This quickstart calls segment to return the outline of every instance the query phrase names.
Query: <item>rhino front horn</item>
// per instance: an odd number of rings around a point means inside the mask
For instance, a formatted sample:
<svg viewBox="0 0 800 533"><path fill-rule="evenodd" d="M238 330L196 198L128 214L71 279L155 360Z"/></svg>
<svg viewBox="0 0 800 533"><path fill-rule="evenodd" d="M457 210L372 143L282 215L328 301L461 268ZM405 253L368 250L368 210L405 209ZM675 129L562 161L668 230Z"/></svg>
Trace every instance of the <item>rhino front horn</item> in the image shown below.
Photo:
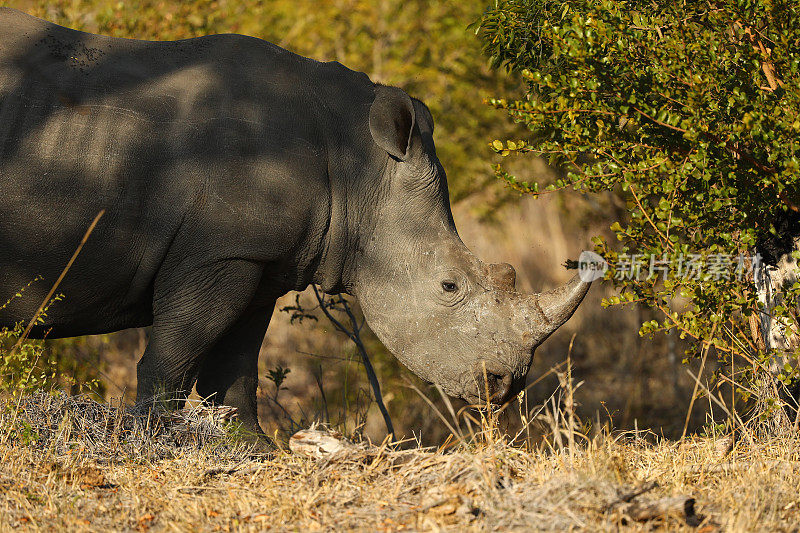
<svg viewBox="0 0 800 533"><path fill-rule="evenodd" d="M542 334L539 342L543 341L571 317L585 296L591 284L582 280L579 275L575 275L567 284L538 294L534 296L538 301L538 306L546 321L542 326Z"/></svg>

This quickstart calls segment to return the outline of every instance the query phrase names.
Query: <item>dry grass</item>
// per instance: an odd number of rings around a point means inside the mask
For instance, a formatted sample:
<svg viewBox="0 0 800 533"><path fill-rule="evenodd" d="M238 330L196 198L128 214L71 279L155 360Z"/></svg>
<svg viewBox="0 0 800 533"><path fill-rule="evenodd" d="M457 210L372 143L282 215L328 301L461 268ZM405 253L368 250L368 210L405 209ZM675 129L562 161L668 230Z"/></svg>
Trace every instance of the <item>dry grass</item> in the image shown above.
<svg viewBox="0 0 800 533"><path fill-rule="evenodd" d="M57 531L151 530L155 531L322 530L650 530L747 531L758 530L793 531L800 519L800 440L789 436L755 439L749 432L729 450L724 439L693 439L657 442L644 433L584 438L575 432L560 447L552 437L534 448L510 446L490 420L466 442L454 442L444 449L394 449L362 443L351 452L316 460L282 448L269 455L254 454L233 438L223 422L226 413L202 408L150 418L83 398L40 394L25 399L18 409L11 405L0 414L0 531L16 528ZM624 499L638 505L670 496L686 496L696 499L697 521L688 523L682 512L642 521L631 520L634 509ZM565 416L550 417L549 424L558 433L564 433Z"/></svg>

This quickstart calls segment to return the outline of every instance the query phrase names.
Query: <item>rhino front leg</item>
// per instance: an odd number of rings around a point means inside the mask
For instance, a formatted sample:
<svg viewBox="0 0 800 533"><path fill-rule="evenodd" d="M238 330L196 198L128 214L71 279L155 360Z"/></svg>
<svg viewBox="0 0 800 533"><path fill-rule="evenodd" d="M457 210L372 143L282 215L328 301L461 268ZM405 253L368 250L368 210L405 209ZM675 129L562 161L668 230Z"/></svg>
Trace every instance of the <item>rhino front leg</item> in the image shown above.
<svg viewBox="0 0 800 533"><path fill-rule="evenodd" d="M257 402L258 372L258 356L275 304L250 312L241 318L214 346L202 363L197 383L197 391L200 396L213 402L236 407L238 418L244 429L260 436L264 435L258 421Z"/></svg>
<svg viewBox="0 0 800 533"><path fill-rule="evenodd" d="M203 266L192 265L157 277L154 289L154 316L151 337L144 354L137 366L137 403L174 399L180 401L188 396L204 358L232 326L237 323L246 310L259 282L262 267L243 261L230 260Z"/></svg>

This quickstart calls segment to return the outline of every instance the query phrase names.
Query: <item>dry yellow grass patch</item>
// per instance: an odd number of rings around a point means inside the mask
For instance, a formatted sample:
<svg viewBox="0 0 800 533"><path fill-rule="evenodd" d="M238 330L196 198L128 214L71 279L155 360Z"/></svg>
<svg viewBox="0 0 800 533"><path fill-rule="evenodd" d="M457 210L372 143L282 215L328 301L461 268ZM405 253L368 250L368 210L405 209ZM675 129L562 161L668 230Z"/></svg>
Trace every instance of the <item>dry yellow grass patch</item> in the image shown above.
<svg viewBox="0 0 800 533"><path fill-rule="evenodd" d="M654 443L634 436L604 437L572 450L547 447L530 452L507 444L491 430L470 442L443 450L417 449L396 450L364 443L340 455L315 459L281 449L270 455L255 454L216 430L221 427L214 414L195 413L178 423L175 416L150 420L86 399L41 395L25 399L20 409L6 409L0 417L0 529L67 531L150 530L159 531L343 530L582 530L599 531L668 529L702 531L794 530L800 522L800 440L785 437L759 441L739 440L730 452L722 440L704 439ZM649 517L641 513L666 497L694 498L696 515L687 516L682 505L665 514Z"/></svg>

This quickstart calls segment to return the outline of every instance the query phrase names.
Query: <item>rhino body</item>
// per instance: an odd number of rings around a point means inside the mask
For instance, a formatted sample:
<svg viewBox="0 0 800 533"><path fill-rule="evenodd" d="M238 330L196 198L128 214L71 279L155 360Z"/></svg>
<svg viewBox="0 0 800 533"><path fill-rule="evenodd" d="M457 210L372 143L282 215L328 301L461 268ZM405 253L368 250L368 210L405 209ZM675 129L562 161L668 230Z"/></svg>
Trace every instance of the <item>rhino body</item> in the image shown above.
<svg viewBox="0 0 800 533"><path fill-rule="evenodd" d="M264 41L240 35L216 35L175 42L153 42L109 38L63 28L7 8L0 8L0 300L28 288L0 310L0 327L30 319L72 255L93 217L106 211L58 289L64 299L50 305L32 336L67 337L153 325L150 341L138 366L137 400L147 400L163 392L183 394L196 383L199 394L238 408L242 422L258 432L256 401L258 355L277 297L315 282L326 292L356 295L374 332L408 368L452 394L476 401L487 388L496 402L508 397L525 378L535 347L573 313L589 286L578 280L544 294L522 295L514 291L514 270L508 265L484 265L460 242L450 210L445 173L435 154L432 117L423 103L392 87L381 86L335 62L323 63L301 57Z"/></svg>

